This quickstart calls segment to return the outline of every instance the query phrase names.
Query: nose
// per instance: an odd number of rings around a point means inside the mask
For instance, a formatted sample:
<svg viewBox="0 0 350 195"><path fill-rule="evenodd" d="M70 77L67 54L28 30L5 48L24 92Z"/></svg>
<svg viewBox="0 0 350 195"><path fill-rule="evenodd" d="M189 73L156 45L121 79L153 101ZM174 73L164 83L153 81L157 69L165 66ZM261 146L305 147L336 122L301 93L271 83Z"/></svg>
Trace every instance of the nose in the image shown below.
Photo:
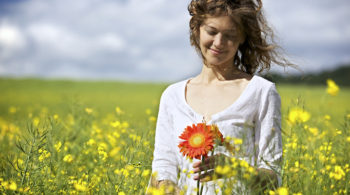
<svg viewBox="0 0 350 195"><path fill-rule="evenodd" d="M224 43L224 38L221 33L218 33L214 38L213 45L217 48L219 49L223 47Z"/></svg>

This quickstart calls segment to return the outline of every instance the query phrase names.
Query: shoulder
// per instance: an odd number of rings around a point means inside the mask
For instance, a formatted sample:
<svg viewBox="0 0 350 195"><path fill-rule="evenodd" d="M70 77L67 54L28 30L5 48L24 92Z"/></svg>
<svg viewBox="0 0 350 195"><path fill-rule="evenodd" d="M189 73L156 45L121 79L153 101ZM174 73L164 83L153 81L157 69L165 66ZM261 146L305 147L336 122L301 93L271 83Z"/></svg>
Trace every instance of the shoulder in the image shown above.
<svg viewBox="0 0 350 195"><path fill-rule="evenodd" d="M262 101L267 101L273 99L280 99L280 96L276 88L275 83L272 82L260 76L256 75L252 78L254 79L252 83L253 87L254 87L255 95L257 95L260 99Z"/></svg>
<svg viewBox="0 0 350 195"><path fill-rule="evenodd" d="M275 83L272 82L260 76L256 75L255 74L253 78L255 81L255 86L260 89L269 89L275 87Z"/></svg>
<svg viewBox="0 0 350 195"><path fill-rule="evenodd" d="M184 92L188 79L181 81L171 84L164 90L162 94L161 99L168 99L181 98L182 95L184 95Z"/></svg>
<svg viewBox="0 0 350 195"><path fill-rule="evenodd" d="M276 88L275 83L272 82L260 76L256 75L255 74L251 81L254 88L256 92L260 94L260 95L272 93L277 93L277 89Z"/></svg>
<svg viewBox="0 0 350 195"><path fill-rule="evenodd" d="M267 113L277 113L276 116L280 116L279 112L280 112L281 103L281 99L279 94L274 83L262 77L258 76L254 76L256 88L256 96L257 102L259 106L257 107L260 117L266 114Z"/></svg>

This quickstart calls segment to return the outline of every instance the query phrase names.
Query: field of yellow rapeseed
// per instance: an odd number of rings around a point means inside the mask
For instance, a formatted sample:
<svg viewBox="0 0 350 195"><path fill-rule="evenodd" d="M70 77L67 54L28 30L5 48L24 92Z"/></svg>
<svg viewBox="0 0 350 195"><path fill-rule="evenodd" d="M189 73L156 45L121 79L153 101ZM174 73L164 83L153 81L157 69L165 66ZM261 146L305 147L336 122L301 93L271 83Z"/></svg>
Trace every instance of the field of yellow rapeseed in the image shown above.
<svg viewBox="0 0 350 195"><path fill-rule="evenodd" d="M117 194L144 194L150 178L156 119L160 94L167 84L146 84L111 82L90 82L23 80L0 79L0 194L7 194ZM284 162L283 160L282 185L279 189L266 191L265 194L349 194L350 190L350 116L350 89L340 87L331 80L327 80L327 86L310 86L276 85L282 98ZM256 173L255 169L246 162L233 157L228 164L215 168L216 173L230 177L238 177L249 183ZM232 190L227 182L235 182L235 180L223 181L218 183L225 195ZM239 153L242 140L238 138L226 138L227 141L234 140L235 153ZM167 189L151 189L150 193L161 194ZM180 170L190 175L192 170Z"/></svg>

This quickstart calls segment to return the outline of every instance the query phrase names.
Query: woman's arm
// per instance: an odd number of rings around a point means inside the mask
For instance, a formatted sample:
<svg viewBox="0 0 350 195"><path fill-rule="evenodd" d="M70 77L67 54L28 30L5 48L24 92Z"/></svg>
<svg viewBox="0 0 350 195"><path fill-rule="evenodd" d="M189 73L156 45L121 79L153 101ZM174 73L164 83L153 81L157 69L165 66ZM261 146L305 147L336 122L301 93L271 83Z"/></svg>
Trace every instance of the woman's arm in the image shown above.
<svg viewBox="0 0 350 195"><path fill-rule="evenodd" d="M167 88L162 95L160 102L157 122L156 129L155 141L152 165L152 171L153 173L150 179L150 183L149 187L155 188L171 186L176 186L177 175L178 169L178 164L175 147L176 147L172 129L172 116L169 112L169 106L171 103L171 98L169 98L169 91Z"/></svg>
<svg viewBox="0 0 350 195"><path fill-rule="evenodd" d="M280 97L276 89L274 84L270 86L270 87L262 97L261 103L260 103L256 120L255 129L255 145L257 146L256 151L256 164L258 172L257 182L261 182L260 186L269 186L276 187L280 184L281 180L280 172L281 174L282 152L281 118L281 102Z"/></svg>

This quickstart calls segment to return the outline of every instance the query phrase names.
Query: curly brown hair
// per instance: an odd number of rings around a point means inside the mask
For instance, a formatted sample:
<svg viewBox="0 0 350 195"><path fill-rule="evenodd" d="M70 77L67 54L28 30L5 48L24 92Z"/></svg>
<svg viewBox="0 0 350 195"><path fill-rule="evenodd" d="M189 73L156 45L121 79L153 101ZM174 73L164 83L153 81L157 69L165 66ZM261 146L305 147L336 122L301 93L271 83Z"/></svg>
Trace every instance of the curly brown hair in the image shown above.
<svg viewBox="0 0 350 195"><path fill-rule="evenodd" d="M274 63L285 67L286 66L293 65L280 54L282 49L275 43L273 31L268 25L262 11L262 4L261 0L192 0L188 6L188 10L191 16L189 25L190 27L190 37L191 45L196 48L197 52L201 54L199 43L199 29L206 18L225 15L231 17L232 21L237 25L244 38L243 43L239 45L236 55L235 54L233 65L239 69L249 74L255 73L256 71L261 72L264 70L269 70L272 63ZM202 54L203 61L205 60Z"/></svg>

